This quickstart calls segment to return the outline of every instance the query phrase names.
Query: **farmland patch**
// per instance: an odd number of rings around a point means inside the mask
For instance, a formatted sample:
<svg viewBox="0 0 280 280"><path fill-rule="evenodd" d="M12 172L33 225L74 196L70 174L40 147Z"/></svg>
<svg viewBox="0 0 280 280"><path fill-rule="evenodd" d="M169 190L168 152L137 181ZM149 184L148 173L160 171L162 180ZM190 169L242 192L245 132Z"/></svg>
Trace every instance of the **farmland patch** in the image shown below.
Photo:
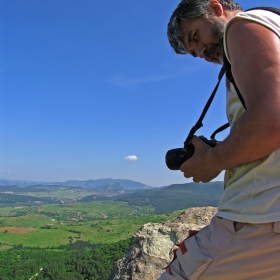
<svg viewBox="0 0 280 280"><path fill-rule="evenodd" d="M3 232L17 234L23 234L36 230L33 228L28 228L12 227L1 227L0 230L0 232Z"/></svg>

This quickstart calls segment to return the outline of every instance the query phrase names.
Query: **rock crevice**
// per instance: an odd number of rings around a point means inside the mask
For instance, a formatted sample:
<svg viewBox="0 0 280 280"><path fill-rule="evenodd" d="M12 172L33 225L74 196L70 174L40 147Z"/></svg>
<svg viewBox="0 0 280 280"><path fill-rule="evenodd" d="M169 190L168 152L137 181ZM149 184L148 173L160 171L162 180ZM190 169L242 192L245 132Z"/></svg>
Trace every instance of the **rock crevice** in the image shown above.
<svg viewBox="0 0 280 280"><path fill-rule="evenodd" d="M190 208L181 213L172 223L162 223L164 224L149 223L144 225L133 235L129 249L122 259L118 260L109 279L110 280L156 280L163 273L164 269L169 263L173 255L173 250L178 247L176 245L186 238L189 230L199 230L210 223L211 219L217 212L217 208L213 207L193 207L195 208Z"/></svg>

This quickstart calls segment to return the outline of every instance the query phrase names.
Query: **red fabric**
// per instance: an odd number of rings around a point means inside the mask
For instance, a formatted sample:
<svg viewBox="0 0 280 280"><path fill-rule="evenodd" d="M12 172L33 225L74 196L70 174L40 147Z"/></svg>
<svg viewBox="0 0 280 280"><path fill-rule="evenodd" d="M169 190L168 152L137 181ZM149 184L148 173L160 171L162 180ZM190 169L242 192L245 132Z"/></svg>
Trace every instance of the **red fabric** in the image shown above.
<svg viewBox="0 0 280 280"><path fill-rule="evenodd" d="M189 238L197 234L199 231L195 230L189 230L189 234L187 238L181 242L179 246L180 248L181 253L184 255L188 250L186 246L184 241L188 238Z"/></svg>
<svg viewBox="0 0 280 280"><path fill-rule="evenodd" d="M167 268L167 272L168 271L170 275L172 275L171 264L172 263L170 263Z"/></svg>
<svg viewBox="0 0 280 280"><path fill-rule="evenodd" d="M193 236L195 235L200 231L194 230L189 230L189 233L187 238L183 240L180 244L176 244L179 248L182 254L184 255L188 250L186 246L184 241L188 238ZM168 272L172 275L171 265L173 261L177 258L177 253L175 252L179 249L178 248L173 250L173 257L171 261L168 265L168 266L163 268L163 269L167 269Z"/></svg>
<svg viewBox="0 0 280 280"><path fill-rule="evenodd" d="M189 230L189 234L188 238L197 234L199 231L195 230Z"/></svg>
<svg viewBox="0 0 280 280"><path fill-rule="evenodd" d="M188 250L185 244L185 241L184 243L185 239L183 242L180 243L180 247L179 247L182 254L184 255Z"/></svg>

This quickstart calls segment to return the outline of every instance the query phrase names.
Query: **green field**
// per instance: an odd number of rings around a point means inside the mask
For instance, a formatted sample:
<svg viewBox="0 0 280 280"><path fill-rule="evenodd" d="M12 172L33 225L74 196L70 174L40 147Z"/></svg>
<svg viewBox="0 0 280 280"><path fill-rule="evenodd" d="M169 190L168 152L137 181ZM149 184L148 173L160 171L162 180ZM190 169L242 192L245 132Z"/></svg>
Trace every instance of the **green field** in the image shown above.
<svg viewBox="0 0 280 280"><path fill-rule="evenodd" d="M37 279L48 280L52 279L71 280L107 280L113 268L115 262L122 257L129 247L132 235L143 225L150 222L159 223L173 221L185 208L203 206L217 206L223 190L223 184L219 182L204 184L191 184L173 185L160 189L150 189L134 192L114 192L110 190L95 193L91 190L61 186L29 186L24 188L17 186L3 186L0 194L0 279L7 280L13 279L18 280Z"/></svg>
<svg viewBox="0 0 280 280"><path fill-rule="evenodd" d="M128 193L122 196L116 196L116 200L93 201L93 197L88 197L85 201L92 201L93 202L75 202L75 200L68 200L68 203L50 198L38 202L34 197L20 195L1 193L2 208L0 206L0 250L5 250L17 246L27 248L49 248L53 249L63 245L72 244L78 241L85 241L94 244L109 244L130 238L134 233L138 229L144 224L150 222L165 222L172 219L184 209L191 207L213 206L217 206L223 190L223 186L222 182L213 182L206 184L184 184L172 185L166 188L158 189L145 190L135 193ZM43 187L39 190L36 186L36 191L32 194L44 194L49 190L48 194L54 191L54 188ZM73 191L60 186L56 191L68 193ZM15 186L13 191L18 190ZM84 191L79 189L74 191ZM169 213L173 213L173 217Z"/></svg>
<svg viewBox="0 0 280 280"><path fill-rule="evenodd" d="M164 222L170 220L180 212L179 210L171 215L166 214L160 215L152 215L153 209L148 207L144 208L132 206L125 202L93 202L91 203L86 203L66 205L49 205L34 207L13 207L1 208L0 215L0 250L8 249L20 244L24 247L38 248L56 248L79 240L88 241L92 243L111 243L130 238L136 230L140 228L143 224L150 222Z"/></svg>

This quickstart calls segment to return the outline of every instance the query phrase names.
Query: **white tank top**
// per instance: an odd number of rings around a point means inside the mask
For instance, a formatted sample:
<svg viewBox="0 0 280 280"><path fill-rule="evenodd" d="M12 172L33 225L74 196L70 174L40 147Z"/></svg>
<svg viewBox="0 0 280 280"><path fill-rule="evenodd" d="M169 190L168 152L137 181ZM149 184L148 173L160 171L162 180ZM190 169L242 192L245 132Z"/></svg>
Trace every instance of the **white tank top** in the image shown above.
<svg viewBox="0 0 280 280"><path fill-rule="evenodd" d="M256 223L263 223L276 221L280 221L280 148L267 157L226 171L225 176L225 190L218 207L218 216L239 222ZM280 16L274 13L262 10L255 10L251 11L238 13L233 19L238 18L254 21L270 29L280 37ZM243 113L244 109L234 89L233 85L227 82L227 115L231 128L235 124ZM224 46L226 55L229 61L226 43L224 39ZM225 39L227 32L225 29Z"/></svg>

